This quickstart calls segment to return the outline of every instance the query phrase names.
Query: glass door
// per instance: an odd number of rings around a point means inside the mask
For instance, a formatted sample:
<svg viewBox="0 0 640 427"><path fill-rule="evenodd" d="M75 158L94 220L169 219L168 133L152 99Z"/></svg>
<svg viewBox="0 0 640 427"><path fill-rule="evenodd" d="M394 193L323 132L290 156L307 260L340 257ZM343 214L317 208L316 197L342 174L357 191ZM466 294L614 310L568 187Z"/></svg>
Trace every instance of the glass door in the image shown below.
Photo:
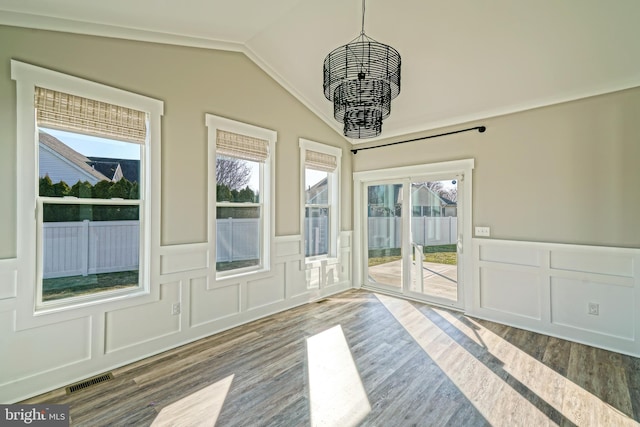
<svg viewBox="0 0 640 427"><path fill-rule="evenodd" d="M366 252L365 257L366 285L371 287L406 295L416 299L451 306L462 306L459 289L459 226L462 210L459 194L458 177L445 175L425 178L408 178L391 182L366 183L364 196L366 209L363 213L366 217L365 236Z"/></svg>
<svg viewBox="0 0 640 427"><path fill-rule="evenodd" d="M367 261L366 265L368 283L376 287L401 292L403 288L403 242L403 212L402 205L403 183L382 183L366 185L366 224L367 250L366 255Z"/></svg>
<svg viewBox="0 0 640 427"><path fill-rule="evenodd" d="M410 187L410 234L411 238L410 247L411 267L407 293L413 297L455 306L459 300L458 273L458 242L459 238L458 225L462 209L458 204L458 178L452 177L447 179L411 180Z"/></svg>

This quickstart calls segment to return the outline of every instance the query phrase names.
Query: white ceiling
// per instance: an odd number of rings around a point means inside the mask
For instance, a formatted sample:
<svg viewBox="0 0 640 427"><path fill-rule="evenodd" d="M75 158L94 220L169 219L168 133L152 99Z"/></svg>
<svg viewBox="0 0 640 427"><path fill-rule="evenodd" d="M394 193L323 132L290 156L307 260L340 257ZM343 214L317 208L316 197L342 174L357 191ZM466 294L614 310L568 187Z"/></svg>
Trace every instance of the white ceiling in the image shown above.
<svg viewBox="0 0 640 427"><path fill-rule="evenodd" d="M392 103L392 114L385 121L380 139L493 116L640 85L640 0L367 0L365 28L367 35L398 50L402 57L402 92ZM361 23L361 0L63 0L0 0L0 24L4 24L241 51L245 53L323 119L341 133L340 125L334 121L332 104L324 98L322 87L322 66L324 58L331 50L350 41L359 34Z"/></svg>

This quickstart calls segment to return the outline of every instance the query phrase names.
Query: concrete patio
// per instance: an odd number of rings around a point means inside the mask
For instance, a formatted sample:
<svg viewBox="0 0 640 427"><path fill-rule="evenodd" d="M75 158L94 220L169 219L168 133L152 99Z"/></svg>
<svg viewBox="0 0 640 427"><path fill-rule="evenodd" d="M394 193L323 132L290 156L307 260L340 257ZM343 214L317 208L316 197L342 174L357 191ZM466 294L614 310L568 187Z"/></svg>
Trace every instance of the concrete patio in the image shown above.
<svg viewBox="0 0 640 427"><path fill-rule="evenodd" d="M413 275L410 287L410 291L421 293L427 296L433 296L448 299L453 301L457 300L457 265L443 264L423 261L422 266L423 286L423 290L419 290ZM402 260L394 261L370 267L368 270L370 279L378 283L398 288L400 291L402 282ZM411 266L415 269L415 263Z"/></svg>

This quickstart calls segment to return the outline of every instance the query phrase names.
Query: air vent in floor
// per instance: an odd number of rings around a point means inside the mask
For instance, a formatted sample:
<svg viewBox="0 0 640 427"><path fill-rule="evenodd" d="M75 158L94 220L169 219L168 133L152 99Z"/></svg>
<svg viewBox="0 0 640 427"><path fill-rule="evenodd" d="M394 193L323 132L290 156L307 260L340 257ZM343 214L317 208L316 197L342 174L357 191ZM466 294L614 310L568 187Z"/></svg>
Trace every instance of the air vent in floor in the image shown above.
<svg viewBox="0 0 640 427"><path fill-rule="evenodd" d="M71 385L66 387L66 391L67 395L71 394L78 391L83 390L91 386L113 379L113 373L105 373L107 374L102 374L82 381Z"/></svg>

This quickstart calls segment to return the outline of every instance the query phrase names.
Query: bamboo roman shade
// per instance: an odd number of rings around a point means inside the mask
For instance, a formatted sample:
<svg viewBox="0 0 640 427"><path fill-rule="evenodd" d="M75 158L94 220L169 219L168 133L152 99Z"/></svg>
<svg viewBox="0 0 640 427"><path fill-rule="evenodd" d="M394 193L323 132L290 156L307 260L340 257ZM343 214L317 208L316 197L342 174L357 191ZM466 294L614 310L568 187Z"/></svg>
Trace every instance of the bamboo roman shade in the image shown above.
<svg viewBox="0 0 640 427"><path fill-rule="evenodd" d="M92 135L100 137L144 144L146 139L146 113L141 111L40 87L35 87L35 103L37 122L39 126Z"/></svg>
<svg viewBox="0 0 640 427"><path fill-rule="evenodd" d="M269 141L262 139L217 129L216 144L216 151L217 155L226 156L252 161L265 163L269 155Z"/></svg>
<svg viewBox="0 0 640 427"><path fill-rule="evenodd" d="M332 172L336 170L337 164L337 159L335 156L328 154L310 150L306 150L305 165L308 168L325 172Z"/></svg>

